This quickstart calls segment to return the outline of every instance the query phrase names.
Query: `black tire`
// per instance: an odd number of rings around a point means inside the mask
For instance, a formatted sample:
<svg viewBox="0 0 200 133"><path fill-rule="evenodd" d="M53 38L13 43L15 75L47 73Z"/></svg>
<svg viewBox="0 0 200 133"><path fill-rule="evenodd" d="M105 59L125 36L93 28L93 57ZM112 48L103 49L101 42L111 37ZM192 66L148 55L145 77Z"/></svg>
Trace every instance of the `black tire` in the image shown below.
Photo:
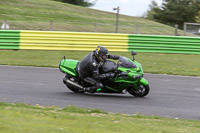
<svg viewBox="0 0 200 133"><path fill-rule="evenodd" d="M68 84L63 80L63 82L66 86L67 88L73 92L78 93L84 93L84 91L83 90L79 90L79 89ZM68 75L67 74L65 78L67 78Z"/></svg>
<svg viewBox="0 0 200 133"><path fill-rule="evenodd" d="M72 92L79 93L83 93L85 92L74 87L72 87L68 85L66 85L68 89L72 91Z"/></svg>
<svg viewBox="0 0 200 133"><path fill-rule="evenodd" d="M136 97L143 97L149 94L150 89L149 85L138 85L138 88L131 87L126 90L132 95Z"/></svg>

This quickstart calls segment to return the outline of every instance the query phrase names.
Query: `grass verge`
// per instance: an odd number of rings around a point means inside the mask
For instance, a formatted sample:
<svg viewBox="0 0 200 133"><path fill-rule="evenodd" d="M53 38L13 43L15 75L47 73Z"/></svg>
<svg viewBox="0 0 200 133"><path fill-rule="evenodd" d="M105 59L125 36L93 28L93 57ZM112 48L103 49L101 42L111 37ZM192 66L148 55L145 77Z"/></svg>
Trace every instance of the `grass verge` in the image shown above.
<svg viewBox="0 0 200 133"><path fill-rule="evenodd" d="M65 108L58 108L54 106L45 107L37 105L33 106L25 104L14 104L0 103L0 132L5 133L40 133L63 133L61 132L70 133L98 133L102 132L107 133L134 133L132 132L141 133L200 133L200 121L188 120L172 119L157 117L149 117L143 116L139 114L133 115L113 114L107 113L103 111L90 109L85 109L79 108L72 106L68 106Z"/></svg>
<svg viewBox="0 0 200 133"><path fill-rule="evenodd" d="M84 7L77 6L60 2L58 2L51 0L0 0L0 24L2 24L5 19L9 25L10 29L25 30L50 30L50 21L53 21L53 30L62 31L69 31L94 32L95 30L98 32L110 32L115 33L116 13L107 12ZM151 34L174 35L174 28L166 25L142 18L123 15L119 15L119 33L136 33L138 25L140 34ZM179 29L179 35L183 35L183 31Z"/></svg>
<svg viewBox="0 0 200 133"><path fill-rule="evenodd" d="M178 75L200 76L200 65L199 58L200 60L200 55L180 54L171 54L151 53L138 53L136 56L136 60L142 64L145 73L167 74ZM1 50L0 55L0 64L3 65L9 65L26 66L47 67L58 67L61 57L65 55L67 57L65 58L80 60L86 55L90 52L82 51L36 51L20 50L16 51L8 50ZM132 58L130 52L109 52L112 54L120 55Z"/></svg>

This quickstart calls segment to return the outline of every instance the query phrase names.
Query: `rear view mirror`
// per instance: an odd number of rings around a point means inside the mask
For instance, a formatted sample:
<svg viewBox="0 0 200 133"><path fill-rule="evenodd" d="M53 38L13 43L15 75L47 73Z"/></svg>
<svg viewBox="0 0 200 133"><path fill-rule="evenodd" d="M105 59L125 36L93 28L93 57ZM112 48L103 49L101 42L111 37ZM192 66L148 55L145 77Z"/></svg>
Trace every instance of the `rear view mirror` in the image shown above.
<svg viewBox="0 0 200 133"><path fill-rule="evenodd" d="M131 54L134 55L136 55L136 52L132 50Z"/></svg>
<svg viewBox="0 0 200 133"><path fill-rule="evenodd" d="M131 55L132 53L133 59L134 62L135 58L134 56L136 55L136 52L132 50Z"/></svg>

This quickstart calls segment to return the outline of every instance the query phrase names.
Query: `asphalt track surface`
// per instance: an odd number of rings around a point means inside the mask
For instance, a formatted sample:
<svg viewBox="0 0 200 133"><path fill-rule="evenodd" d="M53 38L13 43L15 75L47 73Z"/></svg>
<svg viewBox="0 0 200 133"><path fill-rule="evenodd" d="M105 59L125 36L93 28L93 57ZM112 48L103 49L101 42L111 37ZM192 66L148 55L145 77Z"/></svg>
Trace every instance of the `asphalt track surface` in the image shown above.
<svg viewBox="0 0 200 133"><path fill-rule="evenodd" d="M0 68L0 102L7 102L11 103L16 102L21 102L30 104L34 105L38 104L44 106L48 106L55 105L59 107L65 107L68 105L74 105L79 107L99 109L114 113L136 114L139 113L144 115L153 116L159 116L173 118L185 119L200 120L200 77L180 76L161 75L151 74L145 74L145 78L149 81L151 90L148 96L144 98L140 98L134 97L128 94L77 94L72 92L66 88L62 81L64 74L60 72L57 68L26 67L10 66L5 66L1 65Z"/></svg>

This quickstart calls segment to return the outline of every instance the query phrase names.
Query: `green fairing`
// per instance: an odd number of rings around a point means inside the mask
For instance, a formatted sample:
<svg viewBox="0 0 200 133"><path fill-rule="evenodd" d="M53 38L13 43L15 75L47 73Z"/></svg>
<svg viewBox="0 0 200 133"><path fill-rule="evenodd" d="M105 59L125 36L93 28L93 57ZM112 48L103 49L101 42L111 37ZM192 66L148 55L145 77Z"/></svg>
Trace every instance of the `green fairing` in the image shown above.
<svg viewBox="0 0 200 133"><path fill-rule="evenodd" d="M130 68L118 67L118 71L126 72L128 76L129 77L125 79L121 77L119 77L115 79L114 78L114 82L121 82L130 83L134 83L138 82L139 79L134 78L134 76L144 75L143 74L143 70L141 64L136 61L133 61L127 58L125 59L127 59L135 64L136 64L137 68Z"/></svg>
<svg viewBox="0 0 200 133"><path fill-rule="evenodd" d="M147 80L143 78L141 78L139 82L143 85L148 85L149 84Z"/></svg>
<svg viewBox="0 0 200 133"><path fill-rule="evenodd" d="M134 61L128 58L124 57L121 58L123 58L134 64L136 64L130 68L131 66L128 68L125 67L127 66L120 65L120 62L117 63L119 63L117 69L117 70L119 73L123 73L124 71L125 75L123 76L121 75L114 78L109 79L107 83L109 84L105 84L105 88L111 92L118 93L122 93L125 89L128 90L133 87L137 90L141 90L140 85L148 86L148 82L147 80L143 78L143 70L141 64L134 60ZM78 75L76 71L76 67L78 62L80 62L77 60L67 59L66 60L64 56L61 60L60 65L60 70L68 75L70 75L74 77L77 77ZM101 91L99 88L97 91ZM145 95L149 93L147 91L147 93Z"/></svg>
<svg viewBox="0 0 200 133"><path fill-rule="evenodd" d="M118 71L125 72L127 73L128 78L124 78L120 76L121 77L112 78L111 81L119 83L123 83L121 84L116 88L112 88L108 86L106 86L106 89L112 90L116 91L121 92L126 88L130 86L136 86L134 87L138 88L138 84L147 85L148 85L148 81L143 78L134 78L134 76L138 76L143 75L143 70L141 64L134 60L134 61L130 59L126 58L128 60L135 64L138 67L136 68L130 68L118 67Z"/></svg>
<svg viewBox="0 0 200 133"><path fill-rule="evenodd" d="M61 59L60 65L60 69L64 71L66 73L72 76L78 76L77 71L76 73L76 69L77 63L80 61L76 60L68 59L63 59L62 61Z"/></svg>

